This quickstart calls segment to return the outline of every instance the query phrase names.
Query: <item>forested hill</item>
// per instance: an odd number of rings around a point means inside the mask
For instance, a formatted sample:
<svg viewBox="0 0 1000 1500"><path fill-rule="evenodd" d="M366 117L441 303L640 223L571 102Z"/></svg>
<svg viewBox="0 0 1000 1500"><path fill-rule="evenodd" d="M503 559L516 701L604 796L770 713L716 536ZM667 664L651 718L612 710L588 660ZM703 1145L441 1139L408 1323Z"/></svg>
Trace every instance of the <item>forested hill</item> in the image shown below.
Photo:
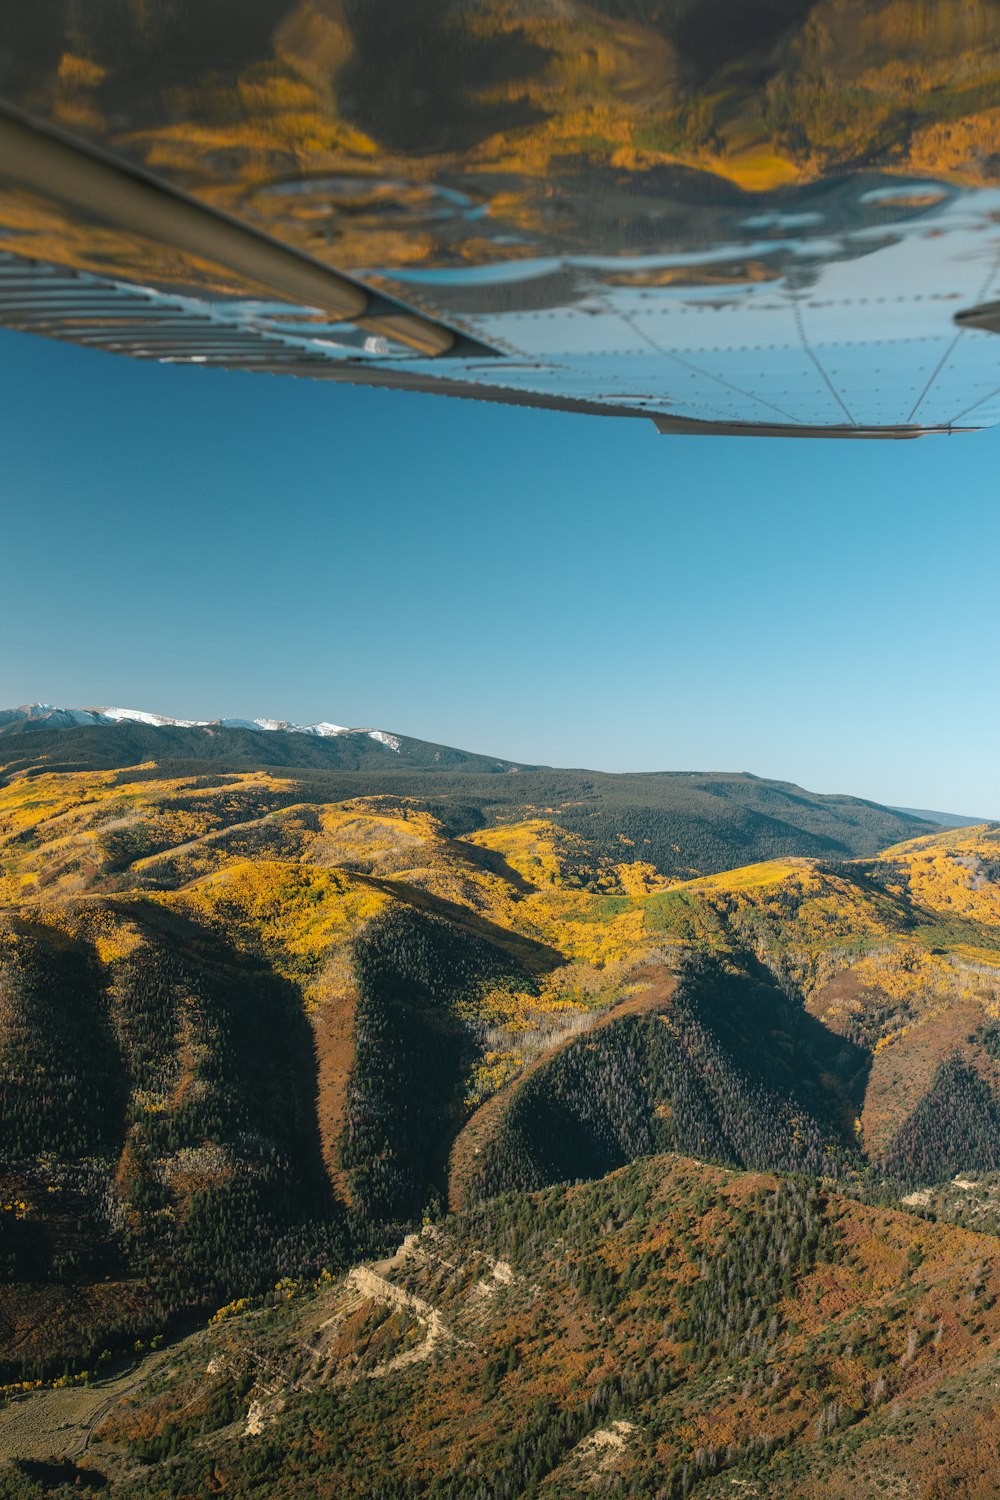
<svg viewBox="0 0 1000 1500"><path fill-rule="evenodd" d="M242 771L273 767L300 769L381 771L388 770L462 770L487 774L502 774L531 768L506 760L382 731L350 730L328 735L217 724L195 725L155 725L129 720L113 723L47 727L44 720L0 716L0 775L21 774L32 768L87 770L131 767L147 762L202 762Z"/></svg>
<svg viewBox="0 0 1000 1500"><path fill-rule="evenodd" d="M622 774L532 766L394 734L389 744L362 730L324 738L302 733L219 727L159 727L132 723L21 731L9 724L0 735L0 785L40 772L97 771L146 767L141 776L214 776L272 770L292 781L288 802L327 802L374 795L414 798L455 836L535 816L549 818L607 862L643 860L660 874L690 877L776 857L867 857L897 842L932 831L935 826L908 814L851 796L812 794L797 786L744 773L635 772Z"/></svg>
<svg viewBox="0 0 1000 1500"><path fill-rule="evenodd" d="M205 1493L460 1497L573 1494L626 1422L637 1462L615 1490L687 1500L692 1465L706 1481L782 1454L825 1484L833 1451L802 1451L839 1433L877 1442L897 1405L985 1355L1000 1313L989 1301L1000 1189L1000 826L930 831L863 860L786 858L689 880L654 872L651 829L670 858L671 827L711 839L870 837L887 810L742 776L600 776L579 772L396 772L418 795L333 795L331 786L373 786L364 771L235 771L202 760L189 775L157 765L10 776L0 795L0 1500L58 1500L87 1486L125 1497ZM87 1446L113 1399L96 1373L122 1371L118 1394L139 1393L124 1360L205 1321L224 1349L193 1336L193 1388L169 1372ZM423 1272L410 1255L364 1266L424 1224L447 1237L446 1204L464 1225ZM853 1209L837 1193L878 1200L966 1224L979 1235ZM61 1395L86 1402L88 1425L69 1438ZM426 809L436 799L448 815L480 824L461 837ZM503 1484L492 1484L497 1432L508 1449ZM967 1456L992 1475L994 1445ZM450 1409L483 1427L440 1426ZM458 1448L478 1465L453 1479ZM438 1271L457 1272L456 1303Z"/></svg>

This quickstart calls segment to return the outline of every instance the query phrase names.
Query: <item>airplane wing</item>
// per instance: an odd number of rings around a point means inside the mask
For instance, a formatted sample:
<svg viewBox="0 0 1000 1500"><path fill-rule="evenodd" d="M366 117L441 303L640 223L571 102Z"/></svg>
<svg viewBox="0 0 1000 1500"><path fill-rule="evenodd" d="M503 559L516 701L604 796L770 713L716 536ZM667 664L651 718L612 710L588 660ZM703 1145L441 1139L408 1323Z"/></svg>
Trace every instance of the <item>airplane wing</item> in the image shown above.
<svg viewBox="0 0 1000 1500"><path fill-rule="evenodd" d="M599 415L647 417L660 433L899 438L988 426L999 421L1000 153L988 149L1000 117L1000 10L988 0L963 0L963 28L948 24L954 0L928 5L931 22L917 41L869 0L688 0L683 6L432 0L180 0L157 7L9 0L0 23L0 324L134 357L341 381Z"/></svg>

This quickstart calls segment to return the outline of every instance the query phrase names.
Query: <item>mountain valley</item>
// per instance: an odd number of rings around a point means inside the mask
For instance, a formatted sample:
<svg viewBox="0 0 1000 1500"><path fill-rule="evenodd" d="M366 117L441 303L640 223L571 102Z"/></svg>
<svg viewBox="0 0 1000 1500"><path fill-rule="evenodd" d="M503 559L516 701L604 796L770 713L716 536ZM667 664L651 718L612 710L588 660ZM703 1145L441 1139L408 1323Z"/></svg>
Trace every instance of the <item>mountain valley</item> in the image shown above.
<svg viewBox="0 0 1000 1500"><path fill-rule="evenodd" d="M896 1493L943 1442L960 1487L918 1493L986 1495L997 1434L989 1398L998 1350L994 1291L1000 1192L1000 825L943 828L854 798L824 798L747 775L610 775L518 766L394 736L399 746L334 736L128 721L6 733L0 739L0 1382L0 1494L13 1499L107 1487L114 1495L675 1495ZM32 1444L17 1439L33 1402L40 1415ZM89 1412L49 1427L46 1411Z"/></svg>

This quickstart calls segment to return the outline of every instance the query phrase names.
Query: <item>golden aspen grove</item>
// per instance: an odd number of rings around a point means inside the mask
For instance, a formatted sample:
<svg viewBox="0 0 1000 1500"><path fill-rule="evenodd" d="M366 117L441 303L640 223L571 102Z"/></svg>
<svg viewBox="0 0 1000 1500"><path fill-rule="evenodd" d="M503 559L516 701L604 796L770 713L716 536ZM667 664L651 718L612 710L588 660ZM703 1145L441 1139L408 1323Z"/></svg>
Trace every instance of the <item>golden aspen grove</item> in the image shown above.
<svg viewBox="0 0 1000 1500"><path fill-rule="evenodd" d="M990 1403L1000 1176L1000 827L941 828L889 810L748 778L607 778L453 757L450 769L414 740L379 771L341 764L232 769L193 757L200 731L147 730L124 754L117 730L8 735L0 809L0 1057L5 1151L0 1188L0 1342L4 1495L31 1497L98 1482L117 1495L321 1495L722 1494L734 1476L770 1495L852 1494L881 1463L933 1463L931 1434L975 1422L978 1435L946 1450L969 1495L988 1494L998 1432ZM757 858L724 867L740 844Z"/></svg>

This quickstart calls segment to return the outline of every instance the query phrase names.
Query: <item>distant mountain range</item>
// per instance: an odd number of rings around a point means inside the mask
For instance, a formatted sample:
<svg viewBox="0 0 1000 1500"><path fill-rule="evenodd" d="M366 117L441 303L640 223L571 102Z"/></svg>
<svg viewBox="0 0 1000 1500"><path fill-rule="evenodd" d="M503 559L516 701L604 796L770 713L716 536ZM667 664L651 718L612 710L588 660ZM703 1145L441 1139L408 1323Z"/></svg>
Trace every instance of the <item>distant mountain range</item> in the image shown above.
<svg viewBox="0 0 1000 1500"><path fill-rule="evenodd" d="M42 771L100 771L154 765L171 775L269 770L308 778L310 801L379 795L414 798L459 837L479 828L532 816L551 817L568 835L584 838L608 862L640 858L667 877L706 874L762 859L790 856L825 858L867 857L894 843L937 829L940 823L854 797L816 795L793 784L767 780L748 773L702 772L649 772L617 773L544 767L478 754L377 728L349 728L326 722L303 726L271 718L198 721L115 707L71 708L34 704L0 712L0 782Z"/></svg>
<svg viewBox="0 0 1000 1500"><path fill-rule="evenodd" d="M519 765L366 728L180 722L142 711L34 707L3 714L0 739L0 1345L0 1489L3 1500L41 1500L99 1488L115 1500L165 1500L178 1494L481 1497L608 1494L708 1499L741 1484L777 1500L855 1500L897 1430L896 1493L916 1493L938 1433L966 1434L970 1496L992 1494L998 1419L977 1447L981 1413L995 1413L1000 1259L1000 826L951 829L855 797L826 797L743 773L610 774ZM455 1487L455 1453L469 1454L467 1482Z"/></svg>
<svg viewBox="0 0 1000 1500"><path fill-rule="evenodd" d="M976 826L990 820L985 818L960 815L933 810L898 807L894 807L893 810L925 821L934 823L946 828L969 827Z"/></svg>
<svg viewBox="0 0 1000 1500"><path fill-rule="evenodd" d="M182 719L140 710L115 707L68 708L34 702L14 709L0 711L0 733L30 730L104 726L122 723L135 723L157 728L241 729L304 734L322 738L364 734L393 750L399 750L399 741L397 737L379 729L353 729L326 721L304 725L281 719L265 718L222 718L211 720Z"/></svg>
<svg viewBox="0 0 1000 1500"><path fill-rule="evenodd" d="M824 797L744 774L621 775L512 766L398 736L398 752L365 731L328 735L119 719L92 709L85 721L4 733L0 745L0 1380L17 1399L0 1404L2 1500L47 1500L86 1488L127 1500L205 1493L491 1498L603 1492L707 1500L734 1476L769 1498L855 1500L893 1428L901 1433L895 1493L914 1493L939 1432L969 1433L970 1496L992 1494L997 1423L975 1447L980 1413L995 1413L1000 1265L1000 827L949 830L852 797ZM468 1484L454 1485L456 1451L477 1467Z"/></svg>
<svg viewBox="0 0 1000 1500"><path fill-rule="evenodd" d="M304 767L377 768L387 763L386 751L397 755L400 767L446 769L454 767L492 771L531 769L509 761L475 754L414 739L374 727L349 727L326 721L304 724L276 718L219 718L210 720L179 718L138 709L107 706L79 708L35 703L0 711L0 737L76 733L75 740L61 739L61 745L102 746L113 756L109 764L135 764L128 747L133 746L140 760L150 754L233 760L241 765L291 765ZM122 731L114 738L104 738L110 730ZM99 731L100 739L88 738L90 731ZM266 749L261 737L270 737Z"/></svg>

